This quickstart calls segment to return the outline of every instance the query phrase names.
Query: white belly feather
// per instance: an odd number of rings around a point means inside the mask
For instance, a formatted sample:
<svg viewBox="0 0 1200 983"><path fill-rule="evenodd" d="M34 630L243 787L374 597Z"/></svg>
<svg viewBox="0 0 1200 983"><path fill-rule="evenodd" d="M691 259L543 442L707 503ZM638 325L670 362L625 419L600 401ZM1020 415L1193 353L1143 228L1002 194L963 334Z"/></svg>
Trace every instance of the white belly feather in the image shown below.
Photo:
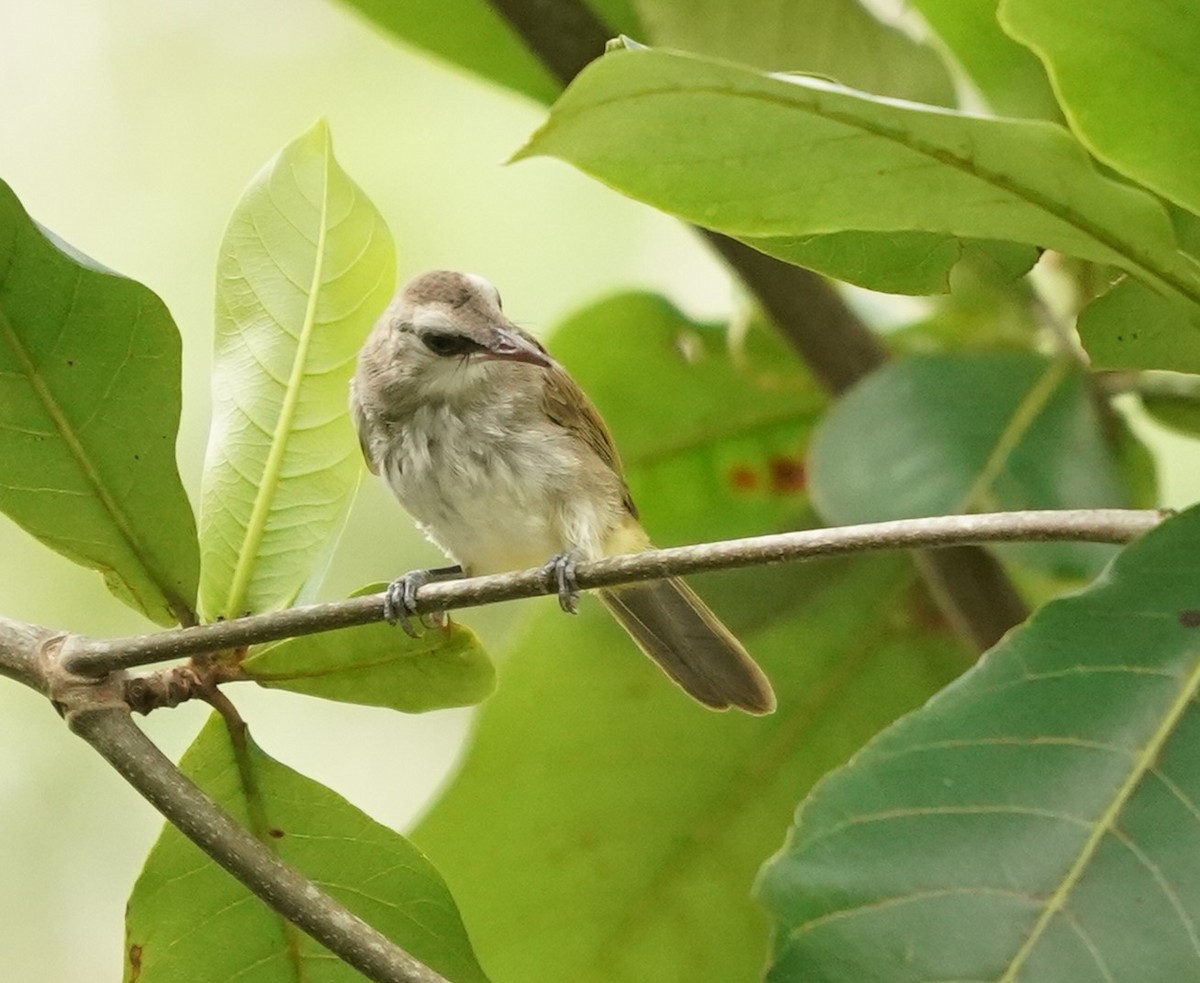
<svg viewBox="0 0 1200 983"><path fill-rule="evenodd" d="M530 430L501 425L478 414L466 419L443 406L420 408L402 432L392 437L393 453L383 455L383 477L428 537L471 574L485 574L541 565L558 553L575 550L585 557L602 556L604 542L619 519L616 509L599 504L611 496L588 493L573 439L548 427Z"/></svg>

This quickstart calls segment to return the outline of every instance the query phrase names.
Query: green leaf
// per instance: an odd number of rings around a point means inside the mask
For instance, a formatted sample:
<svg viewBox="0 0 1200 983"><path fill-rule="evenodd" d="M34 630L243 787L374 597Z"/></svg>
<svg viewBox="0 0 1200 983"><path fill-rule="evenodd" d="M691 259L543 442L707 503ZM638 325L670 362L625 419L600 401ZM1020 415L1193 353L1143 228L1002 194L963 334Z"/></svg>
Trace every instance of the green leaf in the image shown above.
<svg viewBox="0 0 1200 983"><path fill-rule="evenodd" d="M767 943L766 921L747 896L754 873L785 827L800 792L896 714L922 701L962 666L962 650L935 617L908 614L912 569L901 557L775 568L712 577L707 596L767 670L780 697L780 710L770 719L711 713L687 700L636 648L595 603L586 598L579 618L566 618L547 602L501 668L500 690L485 706L463 771L415 835L453 884L481 954L497 980L589 983L658 980L721 983L756 978ZM736 342L714 327L690 323L660 298L635 294L610 298L565 323L550 346L602 409L622 450L643 520L659 540L702 540L746 534L810 520L799 461L822 396L774 336L754 325Z"/></svg>
<svg viewBox="0 0 1200 983"><path fill-rule="evenodd" d="M911 0L912 5L930 25L998 115L1059 121L1061 113L1048 79L1038 59L1028 50L1005 34L997 21L997 0Z"/></svg>
<svg viewBox="0 0 1200 983"><path fill-rule="evenodd" d="M660 296L630 292L607 298L570 317L554 334L552 350L594 400L618 441L630 484L648 531L661 543L695 542L712 528L711 510L717 502L729 537L792 526L809 512L802 449L827 400L776 333L756 323L732 339L723 325L692 322ZM638 353L631 367L629 352Z"/></svg>
<svg viewBox="0 0 1200 983"><path fill-rule="evenodd" d="M181 761L180 768L237 820L328 893L418 959L458 983L485 983L456 907L439 874L416 848L333 792L267 756L248 736L235 744L222 720L214 714ZM135 885L126 911L126 983L262 983L360 981L363 977L274 912L204 854L171 825L165 825Z"/></svg>
<svg viewBox="0 0 1200 983"><path fill-rule="evenodd" d="M254 653L241 664L245 673L261 685L344 702L385 707L411 713L477 704L490 695L495 686L495 670L472 630L449 620L444 628L427 630L415 640L392 625L380 623L292 638ZM379 593L387 586L379 582L358 590L353 596Z"/></svg>
<svg viewBox="0 0 1200 983"><path fill-rule="evenodd" d="M555 78L491 4L483 0L406 0L402 4L384 0L343 0L387 32L436 56L543 103L551 103L561 89ZM623 33L641 37L642 30L628 0L587 0L586 4L599 16L614 36Z"/></svg>
<svg viewBox="0 0 1200 983"><path fill-rule="evenodd" d="M649 979L720 983L756 979L768 942L766 920L748 897L755 873L787 828L796 800L825 770L849 757L880 726L923 701L954 674L963 656L948 631L926 627L904 616L912 570L903 558L890 556L860 563L786 568L729 579L711 599L773 679L781 708L770 719L711 713L685 699L597 606L586 601L579 619L546 609L502 667L501 689L482 711L475 739L459 776L414 835L452 885L482 959L499 982L643 983Z"/></svg>
<svg viewBox="0 0 1200 983"><path fill-rule="evenodd" d="M930 232L872 232L849 231L800 237L742 237L745 243L771 256L871 290L890 293L924 295L950 292L952 272L965 260L970 263L980 256L987 257L1012 280L1023 276L1037 260L1038 252L1034 247L1008 242L962 239Z"/></svg>
<svg viewBox="0 0 1200 983"><path fill-rule="evenodd" d="M712 229L743 238L795 236L842 231L923 231L955 236L1022 242L1120 266L1150 283L1200 304L1200 267L1178 252L1172 225L1163 207L1150 194L1103 176L1068 132L1048 122L986 118L877 99L812 78L769 76L735 66L659 51L616 51L588 67L556 103L549 121L516 156L555 155L629 195Z"/></svg>
<svg viewBox="0 0 1200 983"><path fill-rule="evenodd" d="M1093 368L1131 370L1158 369L1182 372L1200 373L1200 312L1190 305L1168 299L1129 279L1119 283L1084 309L1079 316L1078 327L1081 340L1091 359Z"/></svg>
<svg viewBox="0 0 1200 983"><path fill-rule="evenodd" d="M758 892L776 920L776 950L768 976L772 983L957 980L1045 983L1091 980L1119 983L1194 979L1200 959L1196 925L1200 915L1200 777L1196 764L1200 655L1196 585L1200 580L1200 510L1193 509L1153 531L1122 553L1105 576L1086 592L1048 604L929 705L897 723L816 788L802 805L786 847L765 870Z"/></svg>
<svg viewBox="0 0 1200 983"><path fill-rule="evenodd" d="M7 184L0 182L0 461L0 509L45 544L78 563L101 571L111 592L158 624L193 623L199 564L195 520L176 468L175 443L180 417L180 337L161 299L143 285L108 271L41 229L31 220Z"/></svg>
<svg viewBox="0 0 1200 983"><path fill-rule="evenodd" d="M357 351L394 287L395 254L383 217L334 161L327 125L323 121L282 150L251 183L230 220L218 263L216 362L214 370L214 416L204 475L200 530L202 558L201 605L206 618L228 618L282 608L292 602L303 587L318 580L343 524L363 468L348 414L348 385Z"/></svg>
<svg viewBox="0 0 1200 983"><path fill-rule="evenodd" d="M1105 442L1084 374L1029 353L912 357L875 372L840 401L818 429L810 449L809 464L814 503L827 522L838 525L977 510L1127 506L1130 502L1112 452ZM1112 554L1112 548L1094 544L1064 543L1016 547L1016 555L1048 565L1060 576L1093 575Z"/></svg>
<svg viewBox="0 0 1200 983"><path fill-rule="evenodd" d="M954 89L947 70L935 52L873 16L858 0L739 0L634 0L651 43L658 46L741 63L768 71L798 71L831 78L850 86L883 95L942 105L954 104Z"/></svg>
<svg viewBox="0 0 1200 983"><path fill-rule="evenodd" d="M1045 64L1072 129L1100 160L1194 212L1200 212L1200 32L1200 5L1191 2L1131 3L1116 0L1000 0L1000 22L1011 35L1034 50Z"/></svg>

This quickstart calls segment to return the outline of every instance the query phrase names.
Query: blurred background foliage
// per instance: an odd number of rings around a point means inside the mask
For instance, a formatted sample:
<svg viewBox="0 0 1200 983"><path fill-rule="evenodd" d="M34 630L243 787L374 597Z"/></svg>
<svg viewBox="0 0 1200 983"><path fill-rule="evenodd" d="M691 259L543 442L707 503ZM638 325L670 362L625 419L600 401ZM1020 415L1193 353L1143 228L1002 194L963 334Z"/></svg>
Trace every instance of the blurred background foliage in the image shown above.
<svg viewBox="0 0 1200 983"><path fill-rule="evenodd" d="M687 229L548 159L499 166L542 121L554 86L533 67L514 84L532 100L395 45L348 9L317 0L206 3L90 0L23 5L0 5L0 170L34 218L91 256L158 291L180 326L184 347L184 405L178 462L195 502L209 417L214 264L229 213L260 164L320 116L330 119L339 160L383 212L396 238L401 279L439 265L475 271L500 284L509 316L541 335L594 301L619 291L651 290L669 297L679 312L636 292L612 299L661 327L659 354L693 356L713 340L711 323L741 312L728 274ZM69 735L40 698L15 686L0 689L0 862L5 888L0 894L0 979L111 980L119 973L121 913L131 885L160 824L156 815ZM240 687L234 694L261 745L393 827L409 826L453 766L471 716L466 710L410 716ZM794 407L796 417L737 422L758 427L751 454L774 463L755 471L735 434L715 452L734 495L726 536L791 525L809 515L790 463L821 400L800 377L758 375L768 395L759 406ZM98 577L57 556L0 517L0 610L10 617L104 635L144 631L147 623L111 600ZM816 648L803 669L786 660L797 639L780 639L768 617L779 605L757 584L727 579L736 597L758 599L758 610L723 609L737 628L755 624L770 669L790 667L818 705L833 685L848 733L831 732L808 774L787 776L770 808L785 814L803 785L858 744L854 707L889 694L894 703L876 708L882 719L921 699L922 689L897 692L890 675L857 674L864 693L848 701L834 678L847 664L837 631L813 631ZM437 559L378 482L364 483L322 595L333 597ZM650 670L630 658L586 685L545 693L567 717L595 704L593 686L629 700L654 727L644 738L669 746L682 704L669 689L640 686ZM623 440L635 490L653 500L664 482L679 483L695 461L639 423L654 407L602 404ZM494 652L528 631L541 631L564 686L573 678L569 646L574 632L605 632L607 627L568 622L534 604L472 613L467 619ZM777 583L816 625L847 625L820 588L826 580L855 583L871 598L909 588L894 564L845 565L780 576ZM916 348L955 343L985 323L990 341L1023 336L1020 314L1000 306L984 279L962 283L955 310L927 332L902 337ZM1200 497L1194 443L1135 416L1134 426L1157 453L1163 503L1179 506ZM729 28L713 16L673 20L669 6L637 5L646 25L697 50L740 56L712 46ZM855 292L853 303L879 327L906 325L930 315L927 303ZM150 733L175 755L193 738L205 712L186 707L147 719ZM896 620L880 605L876 660L904 659L908 637L932 630L919 616ZM1030 81L1027 58L991 68L1011 81L1012 110L1051 116L1043 88ZM981 5L922 1L915 5L946 32L968 32ZM697 529L684 508L647 518L660 543L685 542ZM951 94L927 61L896 93L948 103ZM935 686L961 663L952 643L925 646L924 682ZM561 355L582 377L589 354L583 324L563 333ZM731 754L756 753L743 721L711 739ZM445 816L488 807L468 780L444 806ZM772 844L739 838L734 820L729 847L752 869ZM747 350L767 364L784 365L767 333L751 328ZM678 426L710 433L702 404L677 406ZM875 58L850 83L882 92ZM811 49L776 53L806 69L821 71ZM504 706L490 726L520 727L522 707ZM729 384L717 359L703 368L708 387ZM486 940L491 954L515 971L520 958ZM436 4L404 4L414 17L435 18ZM476 762L476 770L520 766L519 745L512 761ZM661 938L647 937L628 958L659 951ZM549 965L572 966L577 953L549 954ZM697 888L681 881L657 889L685 894ZM521 670L552 680L526 655ZM644 842L635 824L623 823L632 841ZM436 854L438 826L424 835Z"/></svg>

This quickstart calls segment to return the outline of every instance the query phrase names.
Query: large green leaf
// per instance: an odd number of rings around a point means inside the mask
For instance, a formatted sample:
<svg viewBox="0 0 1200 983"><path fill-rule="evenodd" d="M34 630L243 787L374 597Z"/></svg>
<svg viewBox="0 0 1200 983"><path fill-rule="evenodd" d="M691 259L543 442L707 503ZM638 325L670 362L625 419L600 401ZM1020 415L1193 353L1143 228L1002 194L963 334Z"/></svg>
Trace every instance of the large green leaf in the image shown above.
<svg viewBox="0 0 1200 983"><path fill-rule="evenodd" d="M944 64L932 49L922 46L901 31L881 22L856 0L633 0L647 32L644 39L657 46L733 61L769 71L799 71L831 78L849 86L878 94L941 105L954 105L954 87Z"/></svg>
<svg viewBox="0 0 1200 983"><path fill-rule="evenodd" d="M101 571L112 593L159 624L193 623L199 563L194 516L176 470L175 444L180 415L180 341L178 331L160 299L143 285L108 271L38 228L7 185L0 181L0 462L0 509L44 543L74 561Z"/></svg>
<svg viewBox="0 0 1200 983"><path fill-rule="evenodd" d="M1094 301L1080 314L1078 325L1081 340L1091 359L1093 367L1105 369L1158 369L1182 372L1200 373L1200 311L1190 305L1170 300L1146 288L1136 281L1126 279Z"/></svg>
<svg viewBox="0 0 1200 983"><path fill-rule="evenodd" d="M443 628L427 630L414 640L395 626L379 623L292 638L253 653L240 666L259 685L345 702L385 707L411 713L476 704L491 694L495 685L495 669L472 631L450 620ZM370 584L352 596L382 592L386 584Z"/></svg>
<svg viewBox="0 0 1200 983"><path fill-rule="evenodd" d="M560 85L488 0L409 0L399 3L388 0L343 0L387 32L403 40L492 81L544 103L552 102L560 90ZM641 28L628 0L585 0L615 36L621 33L642 37Z"/></svg>
<svg viewBox="0 0 1200 983"><path fill-rule="evenodd" d="M1163 207L1150 194L1103 176L1066 130L1046 122L983 118L874 98L813 78L770 76L732 65L652 50L619 50L590 65L556 103L550 118L517 157L547 154L561 157L621 191L707 227L743 238L794 236L841 231L924 231L960 237L1009 240L1058 250L1124 268L1152 284L1200 304L1200 268L1178 252L1172 225Z"/></svg>
<svg viewBox="0 0 1200 983"><path fill-rule="evenodd" d="M997 21L997 0L909 0L931 26L997 114L1006 116L1060 120L1061 114L1052 89L1040 62L1030 51L1007 36Z"/></svg>
<svg viewBox="0 0 1200 983"><path fill-rule="evenodd" d="M248 736L237 743L215 713L180 762L181 769L235 818L329 894L417 958L457 983L485 983L456 907L439 874L416 848L395 832L379 824L338 795L267 756ZM361 981L362 976L279 916L168 823L160 835L136 883L127 908L125 981L132 983L291 983Z"/></svg>
<svg viewBox="0 0 1200 983"><path fill-rule="evenodd" d="M1028 272L1039 256L1035 247L1016 243L958 238L933 232L877 232L847 231L799 237L741 237L746 244L777 258L868 289L899 294L925 295L950 292L952 273L965 261L968 266L984 257L1014 280Z"/></svg>
<svg viewBox="0 0 1200 983"><path fill-rule="evenodd" d="M322 122L283 149L251 183L230 220L218 263L216 362L214 370L214 416L204 475L200 531L202 557L201 606L206 618L233 617L285 607L317 576L340 532L362 470L360 455L347 412L348 384L357 350L394 289L395 257L390 235L380 214L334 160L327 126Z"/></svg>
<svg viewBox="0 0 1200 983"><path fill-rule="evenodd" d="M598 605L585 598L580 618L566 618L548 603L501 668L501 688L485 707L463 771L414 836L452 883L484 962L497 980L728 983L756 980L767 943L766 922L747 895L755 871L789 820L797 795L897 713L922 701L963 665L959 643L933 618L909 615L913 576L906 560L896 558L748 571L713 579L708 596L771 676L781 704L769 719L712 713L692 703L641 655ZM757 327L729 352L722 332L690 323L656 297L632 295L610 299L566 323L551 345L606 414L625 458L637 500L652 534L662 540L720 538L805 520L802 471L798 465L818 397L787 351Z"/></svg>
<svg viewBox="0 0 1200 983"><path fill-rule="evenodd" d="M1084 374L1025 352L911 357L875 372L843 398L818 428L808 455L813 501L825 520L836 525L991 509L1119 507L1131 504L1111 449L1105 442ZM1040 560L1062 576L1092 575L1112 556L1111 546L1064 543L1020 548L1019 555Z"/></svg>
<svg viewBox="0 0 1200 983"><path fill-rule="evenodd" d="M768 980L838 983L974 980L1032 983L1182 981L1200 974L1200 770L1197 766L1200 672L1200 510L1194 509L1157 528L1122 553L1104 578L1085 592L1047 605L928 706L897 723L814 790L800 808L789 843L764 872L759 893L777 921L776 951Z"/></svg>
<svg viewBox="0 0 1200 983"><path fill-rule="evenodd" d="M1072 128L1087 147L1102 161L1194 212L1200 212L1200 40L1200 6L1191 0L1135 4L1118 0L1000 0L1000 20L1005 29L1043 59Z"/></svg>

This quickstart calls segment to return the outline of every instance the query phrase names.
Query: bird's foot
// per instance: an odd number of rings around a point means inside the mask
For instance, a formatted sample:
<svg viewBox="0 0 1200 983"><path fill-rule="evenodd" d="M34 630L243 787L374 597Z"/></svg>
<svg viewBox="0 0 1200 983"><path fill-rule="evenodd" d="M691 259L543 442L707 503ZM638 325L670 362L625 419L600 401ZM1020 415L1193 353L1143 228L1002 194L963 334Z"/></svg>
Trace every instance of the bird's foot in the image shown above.
<svg viewBox="0 0 1200 983"><path fill-rule="evenodd" d="M421 633L413 623L413 618L417 617L423 627L436 628L444 626L447 614L441 611L418 614L416 607L418 590L429 583L456 578L464 572L460 566L412 570L389 584L384 593L384 618L393 626L398 624L411 638L419 638Z"/></svg>
<svg viewBox="0 0 1200 983"><path fill-rule="evenodd" d="M544 569L556 588L560 606L565 613L577 614L580 592L576 576L576 568L579 557L577 553L571 551L554 556L546 565Z"/></svg>

